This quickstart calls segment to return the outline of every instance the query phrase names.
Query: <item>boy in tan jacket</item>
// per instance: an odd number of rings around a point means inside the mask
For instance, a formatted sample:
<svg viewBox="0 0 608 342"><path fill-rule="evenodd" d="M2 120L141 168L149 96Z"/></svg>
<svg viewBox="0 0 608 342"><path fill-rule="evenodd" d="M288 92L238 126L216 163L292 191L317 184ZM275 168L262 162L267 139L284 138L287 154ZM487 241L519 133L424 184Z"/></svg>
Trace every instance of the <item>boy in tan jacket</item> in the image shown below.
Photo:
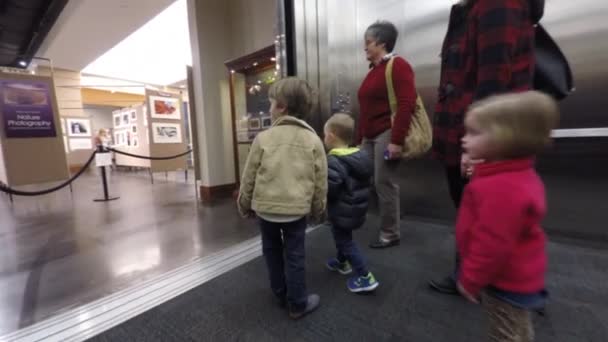
<svg viewBox="0 0 608 342"><path fill-rule="evenodd" d="M319 295L307 293L305 281L305 238L308 215L314 221L319 222L325 212L327 191L327 163L323 143L312 128L303 120L312 108L312 89L305 81L291 77L275 82L269 90L270 107L273 123L271 128L259 134L253 142L242 177L238 201L239 210L242 215L248 217L258 216L260 221L263 251L269 272L271 288L282 304L287 304L290 318L297 319L315 310L319 305Z"/></svg>

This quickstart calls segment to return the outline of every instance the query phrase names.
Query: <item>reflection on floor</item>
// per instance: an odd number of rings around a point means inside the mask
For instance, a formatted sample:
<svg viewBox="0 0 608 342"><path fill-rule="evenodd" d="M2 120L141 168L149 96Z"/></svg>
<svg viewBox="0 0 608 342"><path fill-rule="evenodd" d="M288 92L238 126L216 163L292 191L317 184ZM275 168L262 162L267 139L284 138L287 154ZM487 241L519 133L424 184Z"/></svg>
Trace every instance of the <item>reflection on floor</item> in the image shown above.
<svg viewBox="0 0 608 342"><path fill-rule="evenodd" d="M155 184L151 184L149 173L112 172L110 178L110 193L121 197L116 202L100 203L91 201L102 196L99 177L95 173L87 174L74 183L73 194L66 190L45 196L32 198L16 197L12 205L6 196L0 196L0 335L35 323L67 309L84 304L180 266L198 257L209 255L257 235L255 222L242 220L236 215L233 202L229 200L211 207L197 206L194 183L185 181L184 173L155 175Z"/></svg>

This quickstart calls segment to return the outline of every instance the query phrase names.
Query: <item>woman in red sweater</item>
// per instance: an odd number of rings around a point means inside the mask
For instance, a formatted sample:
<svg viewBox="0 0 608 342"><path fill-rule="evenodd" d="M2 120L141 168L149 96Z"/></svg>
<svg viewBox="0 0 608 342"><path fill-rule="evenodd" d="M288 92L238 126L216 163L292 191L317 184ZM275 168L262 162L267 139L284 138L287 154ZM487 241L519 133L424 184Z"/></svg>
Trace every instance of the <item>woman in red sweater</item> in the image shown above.
<svg viewBox="0 0 608 342"><path fill-rule="evenodd" d="M409 130L411 119L415 108L416 94L413 70L407 61L393 53L398 34L396 27L391 22L379 21L370 26L365 32L365 49L367 59L370 63L370 70L359 89L358 96L360 108L358 139L357 143L362 143L362 148L374 161L374 184L379 201L380 221L380 230L378 239L369 245L373 248L385 248L398 245L400 241L400 206L399 187L396 181L395 170L402 152L404 139ZM393 85L397 99L398 108L393 123L391 119L391 112L385 75L387 63L393 57Z"/></svg>
<svg viewBox="0 0 608 342"><path fill-rule="evenodd" d="M534 169L534 156L543 150L550 140L551 129L556 128L559 114L557 105L553 99L542 93L532 91L527 93L494 96L474 104L466 116L465 123L466 134L462 140L462 147L471 158L485 160L474 168L471 181L465 188L456 226L457 247L461 262L457 279L459 292L472 302L478 302L480 297L490 317L490 341L533 341L533 333L530 312L543 307L545 297L544 282L547 260L545 249L546 239L541 224L546 212L545 192L542 181Z"/></svg>

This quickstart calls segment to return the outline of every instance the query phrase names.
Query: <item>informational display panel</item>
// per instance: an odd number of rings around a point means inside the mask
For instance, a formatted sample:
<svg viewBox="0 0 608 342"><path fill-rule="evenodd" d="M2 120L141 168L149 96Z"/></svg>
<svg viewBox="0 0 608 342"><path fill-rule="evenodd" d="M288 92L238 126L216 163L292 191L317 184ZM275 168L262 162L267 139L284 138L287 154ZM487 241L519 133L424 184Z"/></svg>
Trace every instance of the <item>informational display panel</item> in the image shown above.
<svg viewBox="0 0 608 342"><path fill-rule="evenodd" d="M182 106L181 97L175 94L160 92L146 89L147 109L147 120L149 124L147 128L149 133L150 155L155 156L170 156L179 154L187 151L188 147L185 139L184 128L184 116L181 110ZM165 160L157 160L151 161L151 168L153 172L160 172L184 170L187 168L187 157L183 156L175 159Z"/></svg>
<svg viewBox="0 0 608 342"><path fill-rule="evenodd" d="M14 186L43 183L65 180L69 177L66 155L54 85L52 78L30 75L0 73L0 111L1 125L0 143L2 151L2 162L5 170L4 174L5 182L10 186Z"/></svg>

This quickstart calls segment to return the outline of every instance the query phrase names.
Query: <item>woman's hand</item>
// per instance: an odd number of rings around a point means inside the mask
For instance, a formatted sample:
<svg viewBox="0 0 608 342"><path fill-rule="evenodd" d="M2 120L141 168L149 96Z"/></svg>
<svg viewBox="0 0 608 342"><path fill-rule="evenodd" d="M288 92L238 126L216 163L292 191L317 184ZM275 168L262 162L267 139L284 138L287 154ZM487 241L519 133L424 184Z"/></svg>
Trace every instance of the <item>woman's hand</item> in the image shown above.
<svg viewBox="0 0 608 342"><path fill-rule="evenodd" d="M399 145L394 144L390 143L387 148L389 161L390 160L400 159L403 152L403 147Z"/></svg>

